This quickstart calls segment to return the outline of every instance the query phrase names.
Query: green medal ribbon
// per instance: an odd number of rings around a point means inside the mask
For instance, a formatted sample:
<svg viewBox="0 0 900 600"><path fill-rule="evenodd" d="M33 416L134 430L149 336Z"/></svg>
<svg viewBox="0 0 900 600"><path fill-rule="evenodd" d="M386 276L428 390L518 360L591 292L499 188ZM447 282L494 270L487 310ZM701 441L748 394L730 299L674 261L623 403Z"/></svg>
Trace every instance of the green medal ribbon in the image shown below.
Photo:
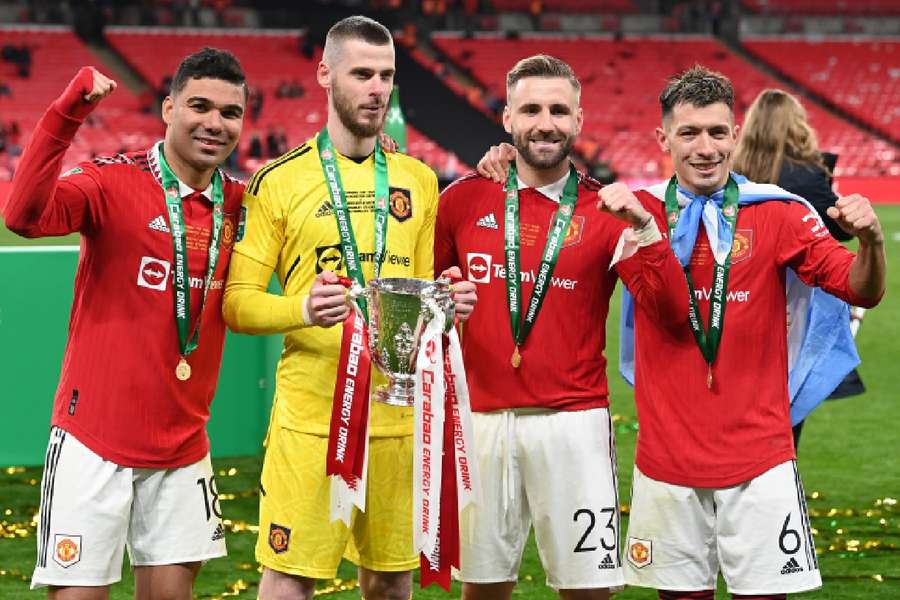
<svg viewBox="0 0 900 600"><path fill-rule="evenodd" d="M690 297L689 322L697 344L708 366L707 387L712 387L712 365L716 358L721 339L727 302L727 285L731 264L732 245L723 264L715 263L708 322L708 330L704 330L690 270L690 263L683 268L688 285ZM739 207L739 194L738 185L730 175L725 186L722 213L731 231L733 239ZM680 209L677 199L677 180L674 175L668 184L665 194L665 202L669 239L673 240L673 234L680 215Z"/></svg>
<svg viewBox="0 0 900 600"><path fill-rule="evenodd" d="M336 158L336 152L326 128L323 128L317 136L317 144L320 161L331 198L340 239L343 256L348 276L362 287L366 285L360 262L359 254ZM375 278L380 277L380 272L386 253L389 185L386 158L380 143L377 139L374 151L375 173L374 189L375 193L374 212L375 227L374 242ZM364 317L368 323L367 304L361 295L356 301L360 308Z"/></svg>
<svg viewBox="0 0 900 600"><path fill-rule="evenodd" d="M159 162L163 189L170 221L174 252L174 310L179 339L179 349L182 359L179 368L187 368L187 375L183 377L179 372L179 379L187 379L191 373L184 359L198 347L200 325L205 304L214 276L219 257L223 219L224 194L221 174L218 169L214 172L212 180L213 192L213 222L210 242L208 249L208 266L204 284L200 313L192 336L190 332L190 280L184 219L178 180L165 159L162 142L158 147Z"/></svg>
<svg viewBox="0 0 900 600"><path fill-rule="evenodd" d="M578 176L574 166L570 166L570 172L564 188L563 194L550 228L538 271L535 278L535 284L524 315L524 320L520 318L521 312L519 204L517 170L514 162L510 164L505 192L504 247L506 271L507 300L515 349L511 361L513 367L517 368L521 362L519 347L524 344L537 317L543 301L550 286L551 277L556 265L562 244L569 227L578 195Z"/></svg>

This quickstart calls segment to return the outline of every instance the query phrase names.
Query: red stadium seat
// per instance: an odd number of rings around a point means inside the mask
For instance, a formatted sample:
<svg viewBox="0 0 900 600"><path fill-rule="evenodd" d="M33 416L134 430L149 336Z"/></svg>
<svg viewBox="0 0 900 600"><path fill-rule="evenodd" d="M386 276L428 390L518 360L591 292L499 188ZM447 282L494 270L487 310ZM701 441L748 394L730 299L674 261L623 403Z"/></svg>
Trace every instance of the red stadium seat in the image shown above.
<svg viewBox="0 0 900 600"><path fill-rule="evenodd" d="M745 10L753 13L777 15L792 15L801 14L806 15L851 16L879 16L900 14L900 4L895 0L742 0L741 4Z"/></svg>
<svg viewBox="0 0 900 600"><path fill-rule="evenodd" d="M436 35L432 38L436 46L458 65L466 69L484 86L494 86L503 81L509 68L519 59L538 53L547 53L566 60L578 75L582 83L581 103L585 111L584 141L599 146L599 158L611 164L618 175L631 179L658 179L666 175L666 168L652 132L661 123L657 95L669 76L699 63L723 73L731 78L737 88L736 111L739 119L761 89L784 86L710 38L639 38L620 40L593 38L537 38L510 40L496 36L470 39L447 35ZM822 149L840 154L837 175L885 175L896 165L897 156L890 145L845 122L807 101L806 105L813 126L817 129Z"/></svg>
<svg viewBox="0 0 900 600"><path fill-rule="evenodd" d="M851 114L894 139L900 142L900 43L894 40L874 41L827 41L775 40L745 40L745 46L753 53L790 77L827 98ZM790 60L784 60L784 56L791 56Z"/></svg>

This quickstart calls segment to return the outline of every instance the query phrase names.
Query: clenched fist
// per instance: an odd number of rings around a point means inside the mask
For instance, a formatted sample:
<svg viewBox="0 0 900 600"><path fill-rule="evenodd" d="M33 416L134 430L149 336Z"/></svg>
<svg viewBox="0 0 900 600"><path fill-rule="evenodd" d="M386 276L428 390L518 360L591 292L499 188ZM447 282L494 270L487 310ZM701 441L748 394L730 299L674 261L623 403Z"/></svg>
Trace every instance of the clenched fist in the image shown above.
<svg viewBox="0 0 900 600"><path fill-rule="evenodd" d="M826 213L846 232L857 237L861 243L872 245L877 244L882 244L884 240L883 235L878 218L868 199L858 194L852 194L838 199L834 206L827 209Z"/></svg>
<svg viewBox="0 0 900 600"><path fill-rule="evenodd" d="M630 224L633 228L638 229L647 224L653 218L633 193L622 183L615 183L601 188L598 192L599 200L597 204L598 209Z"/></svg>
<svg viewBox="0 0 900 600"><path fill-rule="evenodd" d="M116 89L117 83L113 80L107 77L94 68L90 67L93 77L92 86L90 90L85 93L83 97L86 102L93 103L97 103L110 94Z"/></svg>

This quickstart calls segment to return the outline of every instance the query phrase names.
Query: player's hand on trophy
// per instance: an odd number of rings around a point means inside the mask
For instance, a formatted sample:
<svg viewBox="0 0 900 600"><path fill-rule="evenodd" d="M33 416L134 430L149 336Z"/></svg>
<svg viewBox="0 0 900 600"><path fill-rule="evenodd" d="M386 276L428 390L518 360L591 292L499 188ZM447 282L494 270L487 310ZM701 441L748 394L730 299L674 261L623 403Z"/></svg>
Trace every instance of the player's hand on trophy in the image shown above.
<svg viewBox="0 0 900 600"><path fill-rule="evenodd" d="M342 322L349 316L351 310L347 298L347 288L340 283L337 275L330 271L322 271L315 279L306 300L306 314L308 318L307 323L327 328Z"/></svg>
<svg viewBox="0 0 900 600"><path fill-rule="evenodd" d="M86 102L93 103L98 103L114 91L118 84L113 80L105 76L96 69L92 67L88 67L92 73L92 80L90 88L85 91L83 97Z"/></svg>
<svg viewBox="0 0 900 600"><path fill-rule="evenodd" d="M826 212L846 232L857 237L862 244L875 245L882 244L884 239L879 220L869 200L860 194L853 194L846 196L840 197L833 206L828 208Z"/></svg>
<svg viewBox="0 0 900 600"><path fill-rule="evenodd" d="M500 143L499 145L493 146L488 150L479 162L477 166L477 171L481 176L502 184L506 181L509 164L516 158L516 150L513 145L506 143Z"/></svg>
<svg viewBox="0 0 900 600"><path fill-rule="evenodd" d="M455 317L461 322L466 321L472 313L477 302L476 285L470 281L463 279L460 268L455 265L441 273L441 278L449 278L452 282L452 288L451 297L454 303L455 311Z"/></svg>
<svg viewBox="0 0 900 600"><path fill-rule="evenodd" d="M638 229L648 224L652 217L650 213L646 210L638 199L628 188L624 183L614 183L600 189L598 193L599 199L597 205L598 209L630 224L634 229Z"/></svg>

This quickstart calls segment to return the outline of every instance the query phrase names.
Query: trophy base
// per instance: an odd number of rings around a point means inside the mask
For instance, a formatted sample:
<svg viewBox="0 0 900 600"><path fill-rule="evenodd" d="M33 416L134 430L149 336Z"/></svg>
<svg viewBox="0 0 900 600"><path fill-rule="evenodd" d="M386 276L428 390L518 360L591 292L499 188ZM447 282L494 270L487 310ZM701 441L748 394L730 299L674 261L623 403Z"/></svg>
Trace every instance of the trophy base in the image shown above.
<svg viewBox="0 0 900 600"><path fill-rule="evenodd" d="M414 378L412 375L408 375L400 380L393 380L387 385L378 387L375 392L374 397L376 401L392 406L405 407L409 407L414 406L414 388L415 390Z"/></svg>

